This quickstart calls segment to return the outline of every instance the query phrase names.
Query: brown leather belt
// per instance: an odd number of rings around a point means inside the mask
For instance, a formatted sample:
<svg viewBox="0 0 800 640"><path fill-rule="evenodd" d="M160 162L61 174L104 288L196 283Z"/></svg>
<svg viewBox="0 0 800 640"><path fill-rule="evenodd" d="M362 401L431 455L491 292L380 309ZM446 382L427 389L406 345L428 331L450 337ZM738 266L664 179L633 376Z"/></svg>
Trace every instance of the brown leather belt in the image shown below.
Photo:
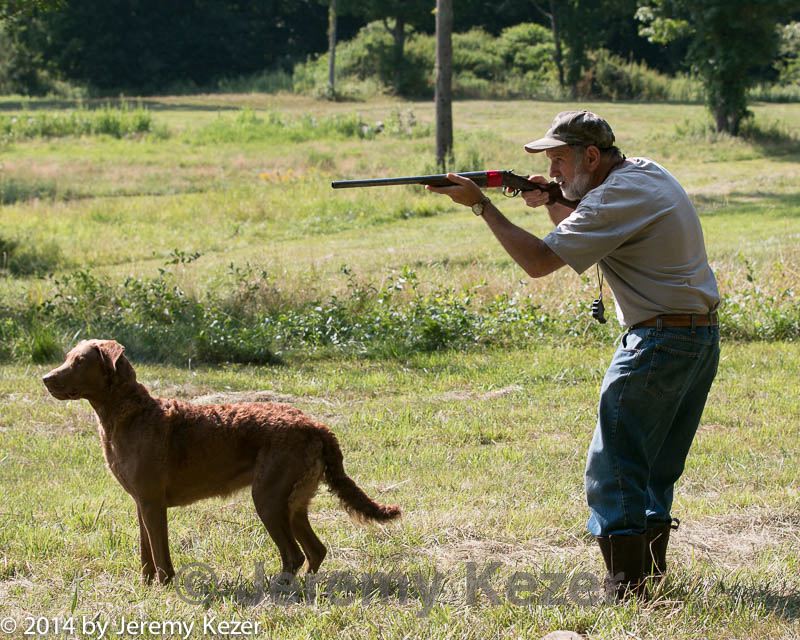
<svg viewBox="0 0 800 640"><path fill-rule="evenodd" d="M657 316L633 325L631 329L653 327L693 327L718 326L718 317L716 312L712 312L708 314L674 314Z"/></svg>

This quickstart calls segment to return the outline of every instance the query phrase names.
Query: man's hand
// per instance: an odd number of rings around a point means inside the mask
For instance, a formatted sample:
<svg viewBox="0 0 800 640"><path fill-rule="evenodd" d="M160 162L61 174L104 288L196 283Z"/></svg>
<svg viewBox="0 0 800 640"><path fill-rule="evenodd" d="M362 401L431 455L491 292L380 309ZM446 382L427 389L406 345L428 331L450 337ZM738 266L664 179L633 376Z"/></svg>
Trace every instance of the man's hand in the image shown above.
<svg viewBox="0 0 800 640"><path fill-rule="evenodd" d="M447 179L455 183L453 186L438 187L427 185L426 189L433 192L448 195L455 203L470 207L482 200L483 194L479 187L471 180L453 173L447 173Z"/></svg>
<svg viewBox="0 0 800 640"><path fill-rule="evenodd" d="M522 191L521 196L524 200L527 206L535 208L549 203L549 196L548 192L534 189L529 191ZM550 182L545 177L538 175L533 175L527 178L529 181L545 185L546 185Z"/></svg>

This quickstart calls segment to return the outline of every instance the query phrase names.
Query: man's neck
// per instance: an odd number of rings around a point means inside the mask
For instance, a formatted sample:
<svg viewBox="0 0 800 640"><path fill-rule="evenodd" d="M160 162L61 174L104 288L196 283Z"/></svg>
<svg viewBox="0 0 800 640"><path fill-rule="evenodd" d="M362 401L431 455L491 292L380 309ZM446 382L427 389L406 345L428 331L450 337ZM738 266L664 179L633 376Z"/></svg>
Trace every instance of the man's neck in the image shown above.
<svg viewBox="0 0 800 640"><path fill-rule="evenodd" d="M624 155L611 158L602 158L598 167L594 174L591 189L595 188L604 182L613 171L623 165L626 159Z"/></svg>

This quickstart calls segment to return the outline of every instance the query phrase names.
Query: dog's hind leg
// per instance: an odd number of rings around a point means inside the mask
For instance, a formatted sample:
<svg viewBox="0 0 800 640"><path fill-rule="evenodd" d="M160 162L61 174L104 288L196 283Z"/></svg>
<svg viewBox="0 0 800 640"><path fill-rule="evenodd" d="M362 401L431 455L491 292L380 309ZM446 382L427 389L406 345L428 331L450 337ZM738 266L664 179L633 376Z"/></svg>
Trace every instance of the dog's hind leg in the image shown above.
<svg viewBox="0 0 800 640"><path fill-rule="evenodd" d="M290 496L289 504L290 510L290 524L293 537L299 542L307 559L309 572L314 573L318 570L327 553L326 547L317 537L310 524L308 517L308 507L317 490L324 471L324 467L321 458L321 445L317 442L311 442L305 450L305 472L301 479L295 486Z"/></svg>
<svg viewBox="0 0 800 640"><path fill-rule="evenodd" d="M296 467L285 460L276 460L267 456L263 461L259 459L252 488L252 497L258 514L279 550L282 564L282 572L296 574L306 558L292 535L289 510L289 498L298 478L291 470Z"/></svg>
<svg viewBox="0 0 800 640"><path fill-rule="evenodd" d="M325 546L316 535L311 526L308 517L308 510L307 505L302 508L293 511L290 522L292 533L302 547L308 562L308 571L312 573L317 572L322 562L327 554L327 550Z"/></svg>

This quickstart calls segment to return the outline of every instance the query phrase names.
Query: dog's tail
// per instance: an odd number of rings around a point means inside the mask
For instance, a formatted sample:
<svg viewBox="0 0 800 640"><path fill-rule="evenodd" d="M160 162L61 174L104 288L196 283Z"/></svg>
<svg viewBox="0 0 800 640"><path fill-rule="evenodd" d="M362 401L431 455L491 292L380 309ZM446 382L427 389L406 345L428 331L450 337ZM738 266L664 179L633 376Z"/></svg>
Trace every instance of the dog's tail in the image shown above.
<svg viewBox="0 0 800 640"><path fill-rule="evenodd" d="M330 430L323 426L320 430L323 446L322 455L325 467L324 480L327 485L340 500L346 511L353 516L361 519L379 521L389 521L397 518L402 514L398 505L382 505L372 500L345 472L343 464L343 456L336 437Z"/></svg>

